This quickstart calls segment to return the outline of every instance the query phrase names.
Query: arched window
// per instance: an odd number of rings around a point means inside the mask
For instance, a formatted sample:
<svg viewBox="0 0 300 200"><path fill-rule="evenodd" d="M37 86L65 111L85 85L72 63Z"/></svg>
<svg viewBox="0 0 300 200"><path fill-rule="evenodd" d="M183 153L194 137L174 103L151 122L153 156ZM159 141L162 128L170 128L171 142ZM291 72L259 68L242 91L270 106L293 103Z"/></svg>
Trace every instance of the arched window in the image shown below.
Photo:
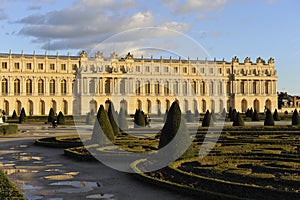
<svg viewBox="0 0 300 200"><path fill-rule="evenodd" d="M187 95L187 83L185 80L182 85L182 93L183 95Z"/></svg>
<svg viewBox="0 0 300 200"><path fill-rule="evenodd" d="M16 102L17 114L20 115L22 107L22 103L19 101Z"/></svg>
<svg viewBox="0 0 300 200"><path fill-rule="evenodd" d="M192 81L191 85L192 83L191 87L192 89L192 93L194 96L197 92L197 86L196 81Z"/></svg>
<svg viewBox="0 0 300 200"><path fill-rule="evenodd" d="M160 94L160 88L159 81L156 81L155 86L155 94L158 95Z"/></svg>
<svg viewBox="0 0 300 200"><path fill-rule="evenodd" d="M156 104L157 102L157 114L161 114L161 101L157 99Z"/></svg>
<svg viewBox="0 0 300 200"><path fill-rule="evenodd" d="M44 81L41 79L39 79L38 82L38 93L39 95L43 95L44 93Z"/></svg>
<svg viewBox="0 0 300 200"><path fill-rule="evenodd" d="M260 112L259 107L259 101L256 99L255 98L254 105L254 110L255 108L257 112Z"/></svg>
<svg viewBox="0 0 300 200"><path fill-rule="evenodd" d="M65 95L67 91L66 92L67 88L66 80L62 79L64 80L61 80L61 94L64 95Z"/></svg>
<svg viewBox="0 0 300 200"><path fill-rule="evenodd" d="M4 100L3 108L7 116L8 114L9 116L9 102L6 100Z"/></svg>
<svg viewBox="0 0 300 200"><path fill-rule="evenodd" d="M138 96L141 92L141 85L139 80L137 80L136 83L136 93Z"/></svg>
<svg viewBox="0 0 300 200"><path fill-rule="evenodd" d="M39 105L39 114L41 115L45 115L45 102L42 100L40 100Z"/></svg>
<svg viewBox="0 0 300 200"><path fill-rule="evenodd" d="M240 92L241 94L245 94L245 85L244 81L241 81L240 84Z"/></svg>
<svg viewBox="0 0 300 200"><path fill-rule="evenodd" d="M271 110L272 110L272 104L270 99L267 99L266 102L265 106L267 106L265 107ZM296 106L296 105L295 104L295 106Z"/></svg>
<svg viewBox="0 0 300 200"><path fill-rule="evenodd" d="M27 95L31 95L32 93L32 80L31 79L27 79L26 82L26 93Z"/></svg>
<svg viewBox="0 0 300 200"><path fill-rule="evenodd" d="M189 104L188 100L185 99L184 102L184 106L185 114L189 109Z"/></svg>
<svg viewBox="0 0 300 200"><path fill-rule="evenodd" d="M30 99L28 102L28 107L29 115L32 116L33 114L33 103Z"/></svg>
<svg viewBox="0 0 300 200"><path fill-rule="evenodd" d="M170 100L167 99L166 102L166 110L168 110L169 112L170 106Z"/></svg>
<svg viewBox="0 0 300 200"><path fill-rule="evenodd" d="M15 95L19 95L20 93L20 80L19 79L15 79L14 82L14 93Z"/></svg>
<svg viewBox="0 0 300 200"><path fill-rule="evenodd" d="M147 102L147 113L150 114L151 113L151 109L152 105L151 101L148 99Z"/></svg>
<svg viewBox="0 0 300 200"><path fill-rule="evenodd" d="M68 103L65 99L63 102L63 106L62 109L64 114L67 115L68 113Z"/></svg>
<svg viewBox="0 0 300 200"><path fill-rule="evenodd" d="M140 110L142 110L142 101L138 99L137 102L137 108Z"/></svg>
<svg viewBox="0 0 300 200"><path fill-rule="evenodd" d="M8 83L7 79L2 79L1 83L2 95L7 95L8 93Z"/></svg>
<svg viewBox="0 0 300 200"><path fill-rule="evenodd" d="M247 108L247 103L246 99L243 99L241 103L242 108L242 112L246 112Z"/></svg>
<svg viewBox="0 0 300 200"><path fill-rule="evenodd" d="M123 96L124 95L126 91L125 92L126 88L126 84L125 79L121 79L120 84L120 92Z"/></svg>
<svg viewBox="0 0 300 200"><path fill-rule="evenodd" d="M56 80L52 79L50 81L49 87L49 91L51 95L54 95L55 93L55 81Z"/></svg>

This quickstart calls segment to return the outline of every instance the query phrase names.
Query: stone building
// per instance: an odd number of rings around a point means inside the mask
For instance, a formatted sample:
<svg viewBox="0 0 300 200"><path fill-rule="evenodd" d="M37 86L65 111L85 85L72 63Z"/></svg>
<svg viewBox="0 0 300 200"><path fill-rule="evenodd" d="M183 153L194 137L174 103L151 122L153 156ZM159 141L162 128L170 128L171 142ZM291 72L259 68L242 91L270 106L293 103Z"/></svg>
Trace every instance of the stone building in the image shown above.
<svg viewBox="0 0 300 200"><path fill-rule="evenodd" d="M46 115L52 106L56 112L61 111L66 114L85 114L92 110L96 111L100 104L106 104L112 100L117 111L122 107L132 114L138 107L146 113L155 114L159 112L164 113L174 100L179 100L182 112L189 110L203 112L209 109L219 113L224 108L228 110L230 106L242 112L252 107L261 112L267 107L273 110L277 107L277 76L272 57L266 62L259 57L254 63L248 57L241 63L235 56L230 62L224 61L194 60L178 58L146 58L142 57L138 58L129 53L125 57L120 57L113 53L108 57L104 57L102 53L97 53L91 58L84 51L78 56L41 55L11 54L0 54L0 78L1 82L0 95L0 108L4 109L8 114L12 114L14 108L18 114L23 106L29 115Z"/></svg>

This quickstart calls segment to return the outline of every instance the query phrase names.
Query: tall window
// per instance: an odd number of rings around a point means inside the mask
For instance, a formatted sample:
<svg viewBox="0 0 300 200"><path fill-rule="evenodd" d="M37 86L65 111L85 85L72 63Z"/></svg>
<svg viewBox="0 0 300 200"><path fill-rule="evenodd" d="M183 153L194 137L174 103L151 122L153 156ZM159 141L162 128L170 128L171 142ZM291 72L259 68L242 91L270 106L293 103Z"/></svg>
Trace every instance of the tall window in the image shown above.
<svg viewBox="0 0 300 200"><path fill-rule="evenodd" d="M55 70L55 64L54 63L50 63L50 70Z"/></svg>
<svg viewBox="0 0 300 200"><path fill-rule="evenodd" d="M253 94L257 94L257 81L254 81L253 84Z"/></svg>
<svg viewBox="0 0 300 200"><path fill-rule="evenodd" d="M38 82L38 94L41 94L39 95L44 94L44 81L41 79L39 79Z"/></svg>
<svg viewBox="0 0 300 200"><path fill-rule="evenodd" d="M27 95L31 95L32 93L32 80L31 79L27 79L26 82L26 93Z"/></svg>
<svg viewBox="0 0 300 200"><path fill-rule="evenodd" d="M20 93L20 80L19 79L15 79L14 82L14 93L15 95L19 95Z"/></svg>
<svg viewBox="0 0 300 200"><path fill-rule="evenodd" d="M140 86L141 88L140 82L138 79L136 82L136 94L139 95L141 91L141 89Z"/></svg>
<svg viewBox="0 0 300 200"><path fill-rule="evenodd" d="M183 95L187 95L187 83L185 80L182 85L182 93Z"/></svg>
<svg viewBox="0 0 300 200"><path fill-rule="evenodd" d="M94 94L95 92L95 81L94 80L90 80L89 83L89 92L90 94ZM63 86L62 85L62 87L63 87Z"/></svg>
<svg viewBox="0 0 300 200"><path fill-rule="evenodd" d="M26 63L26 68L27 70L31 70L32 68L32 63Z"/></svg>
<svg viewBox="0 0 300 200"><path fill-rule="evenodd" d="M196 81L192 81L191 85L192 83L191 87L192 85L192 93L195 94L197 93L197 86Z"/></svg>
<svg viewBox="0 0 300 200"><path fill-rule="evenodd" d="M66 80L62 79L64 80L61 80L61 94L65 95L66 94L67 86L66 88L67 83L66 85Z"/></svg>
<svg viewBox="0 0 300 200"><path fill-rule="evenodd" d="M2 79L1 83L2 95L7 95L8 91L8 83L7 79Z"/></svg>
<svg viewBox="0 0 300 200"><path fill-rule="evenodd" d="M178 83L179 82L175 81L173 86L174 94L177 95L178 95L179 92Z"/></svg>
<svg viewBox="0 0 300 200"><path fill-rule="evenodd" d="M269 82L267 81L265 81L265 94L269 94L270 90L269 89Z"/></svg>
<svg viewBox="0 0 300 200"><path fill-rule="evenodd" d="M245 85L244 81L241 81L240 84L240 93L243 94L245 93Z"/></svg>
<svg viewBox="0 0 300 200"><path fill-rule="evenodd" d="M38 70L43 70L43 63L38 63Z"/></svg>
<svg viewBox="0 0 300 200"><path fill-rule="evenodd" d="M66 64L61 64L61 70L65 71L66 69Z"/></svg>
<svg viewBox="0 0 300 200"><path fill-rule="evenodd" d="M49 90L50 94L53 94L51 95L55 94L55 80L51 79L50 82L49 86Z"/></svg>
<svg viewBox="0 0 300 200"><path fill-rule="evenodd" d="M14 63L14 68L18 70L19 68L20 70L20 63L16 62L18 63Z"/></svg>
<svg viewBox="0 0 300 200"><path fill-rule="evenodd" d="M155 94L158 94L156 95L160 94L160 86L158 80L155 84Z"/></svg>
<svg viewBox="0 0 300 200"><path fill-rule="evenodd" d="M145 90L145 94L149 95L151 92L151 87L150 89L151 86L149 80L147 83L146 81Z"/></svg>
<svg viewBox="0 0 300 200"><path fill-rule="evenodd" d="M230 82L227 82L226 87L226 93L229 94L231 93L231 86Z"/></svg>
<svg viewBox="0 0 300 200"><path fill-rule="evenodd" d="M169 95L170 93L170 86L168 81L165 82L164 91L166 95Z"/></svg>
<svg viewBox="0 0 300 200"><path fill-rule="evenodd" d="M2 62L2 69L7 69L7 65L8 67L7 63L8 62Z"/></svg>

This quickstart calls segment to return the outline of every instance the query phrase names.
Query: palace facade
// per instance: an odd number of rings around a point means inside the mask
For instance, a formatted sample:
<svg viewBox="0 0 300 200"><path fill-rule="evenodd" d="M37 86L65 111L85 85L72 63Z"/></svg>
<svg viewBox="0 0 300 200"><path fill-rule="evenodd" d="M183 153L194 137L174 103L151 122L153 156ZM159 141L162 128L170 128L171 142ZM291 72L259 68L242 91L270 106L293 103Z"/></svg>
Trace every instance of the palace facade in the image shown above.
<svg viewBox="0 0 300 200"><path fill-rule="evenodd" d="M24 107L28 115L47 115L51 107L57 112L62 111L65 115L80 114L84 115L92 110L96 111L101 103L107 106L107 102L113 102L117 111L122 107L131 115L138 108L149 114L164 113L175 99L179 101L183 113L189 110L193 113L197 110L201 113L212 109L216 112L232 107L243 113L249 108L254 108L259 112L263 112L265 108L269 108L273 111L277 106L277 77L273 58L270 58L267 62L260 58L253 62L247 57L242 63L235 56L230 62L224 61L195 60L176 58L135 58L130 52L122 58L113 53L108 57L104 57L102 53L97 53L91 58L83 51L79 56L42 55L15 54L11 52L7 54L0 54L0 76L1 84L0 109L11 115L14 109L19 114L22 107Z"/></svg>

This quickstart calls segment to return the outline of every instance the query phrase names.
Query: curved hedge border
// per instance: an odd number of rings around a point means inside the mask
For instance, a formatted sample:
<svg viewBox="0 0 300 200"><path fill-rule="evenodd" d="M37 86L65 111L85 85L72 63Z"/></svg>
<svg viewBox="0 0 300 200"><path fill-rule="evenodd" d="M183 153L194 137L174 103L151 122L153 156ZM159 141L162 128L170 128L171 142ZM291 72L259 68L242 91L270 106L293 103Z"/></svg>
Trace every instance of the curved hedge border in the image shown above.
<svg viewBox="0 0 300 200"><path fill-rule="evenodd" d="M69 148L74 147L83 146L83 143L80 141L72 141L75 139L79 140L80 139L79 136L61 136L57 137L53 137L43 138L35 140L35 144L37 145L49 147L60 148Z"/></svg>
<svg viewBox="0 0 300 200"><path fill-rule="evenodd" d="M26 200L26 199L23 195L17 188L16 186L11 183L11 182L7 177L1 169L0 171L0 199L7 200L13 199L22 200Z"/></svg>
<svg viewBox="0 0 300 200"><path fill-rule="evenodd" d="M77 147L64 149L64 154L67 156L76 160L85 161L96 161L96 160L93 156L92 154L88 153L83 153L87 151L85 147L83 146L81 147ZM80 153L79 150L82 150Z"/></svg>
<svg viewBox="0 0 300 200"><path fill-rule="evenodd" d="M2 135L6 135L17 134L18 132L18 126L16 125L1 125L0 128L0 136Z"/></svg>

